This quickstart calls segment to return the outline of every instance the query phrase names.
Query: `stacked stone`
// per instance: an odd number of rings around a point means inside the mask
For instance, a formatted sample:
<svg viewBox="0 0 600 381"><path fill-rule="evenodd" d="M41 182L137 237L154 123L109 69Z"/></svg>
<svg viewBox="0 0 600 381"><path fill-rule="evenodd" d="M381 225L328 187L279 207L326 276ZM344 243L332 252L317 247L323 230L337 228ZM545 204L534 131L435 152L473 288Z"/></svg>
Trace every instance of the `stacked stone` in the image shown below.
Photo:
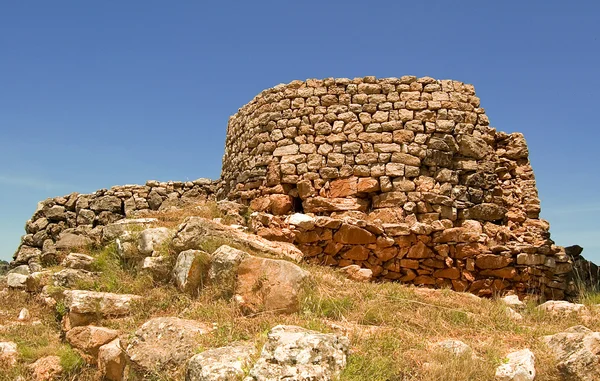
<svg viewBox="0 0 600 381"><path fill-rule="evenodd" d="M33 216L25 225L26 235L22 237L21 243L13 258L13 266L27 264L33 269L39 268L42 260L53 258L57 250L86 245L92 242L90 237L101 236L102 227L126 217L134 216L136 212L151 210L163 210L173 206L179 206L186 202L213 199L219 183L208 179L199 179L194 181L173 181L169 182L149 181L144 185L125 185L99 190L91 194L82 194L74 193L61 197L51 198L41 202Z"/></svg>
<svg viewBox="0 0 600 381"><path fill-rule="evenodd" d="M335 216L351 215L365 221L378 221L383 224L407 224L416 236L409 239L408 249L414 245L428 248L446 269L458 269L460 280L471 284L475 281L494 282L526 292L543 290L551 296L562 297L567 288L564 273L571 270L563 249L554 246L549 237L549 224L539 218L540 204L524 138L518 133L506 134L491 127L472 85L456 81L405 76L400 78L377 79L373 77L295 81L263 91L229 120L219 197L249 203L254 210L278 215L299 211L319 216ZM446 230L463 228L467 221L478 223L484 236L474 240L461 240L459 235L448 241L438 241ZM333 256L324 251L317 254L314 245L326 250L329 232L305 249L308 256L315 256L322 262L344 264L343 249ZM385 272L387 263L378 259L358 261L383 276L398 277ZM417 270L416 275L432 275L435 268L420 261L419 268L402 267L392 273L403 274L405 269ZM465 260L464 250L472 251L473 263ZM377 249L371 246L369 258L377 258ZM399 255L387 260L402 260Z"/></svg>
<svg viewBox="0 0 600 381"><path fill-rule="evenodd" d="M375 277L418 285L450 288L460 292L467 291L482 296L488 296L508 290L513 290L522 295L547 290L547 297L564 298L564 292L548 282L542 283L546 272L551 272L553 281L566 283L566 276L572 269L565 254L550 256L525 253L533 247L508 241L505 246L498 244L498 226L492 223L484 223L474 220L464 220L460 227L454 227L449 220L440 220L430 223L420 223L410 217L401 223L382 223L380 219L358 219L350 217L337 218L296 214L287 219L264 213L254 213L251 226L255 233L267 239L292 242L303 252L307 261L318 264L342 267L354 265L370 269ZM552 246L552 251L563 249ZM504 231L509 236L509 228Z"/></svg>

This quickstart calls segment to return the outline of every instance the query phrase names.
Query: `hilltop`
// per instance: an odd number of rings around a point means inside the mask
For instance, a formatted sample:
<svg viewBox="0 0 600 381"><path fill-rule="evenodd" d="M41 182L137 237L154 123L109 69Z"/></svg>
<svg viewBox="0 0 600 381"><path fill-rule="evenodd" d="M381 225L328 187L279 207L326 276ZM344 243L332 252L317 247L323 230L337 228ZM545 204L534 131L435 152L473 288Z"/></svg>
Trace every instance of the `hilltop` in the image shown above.
<svg viewBox="0 0 600 381"><path fill-rule="evenodd" d="M572 340L599 340L582 327L574 329L580 333L561 334L572 327L582 325L593 331L600 331L596 296L582 295L579 304L564 302L542 302L536 294L523 298L480 297L447 289L435 290L386 281L371 282L371 273L354 268L336 269L299 262L293 245L268 241L248 232L248 226L265 214L247 212L247 207L229 202L202 201L181 208L171 207L147 212L103 226L96 241L56 251L53 264L33 273L17 268L4 278L2 294L0 341L16 343L14 358L8 345L3 346L1 380L43 378L56 370L58 379L92 380L102 376L111 379L245 380L277 379L287 372L295 380L494 380L498 367L504 365L503 372L528 370L535 363L536 380L594 379L598 366L572 360L580 356L597 359L593 347L574 343L576 349L565 347L565 335ZM289 217L299 227L315 218L303 214ZM571 351L572 359L566 362L555 348ZM519 363L510 353L526 349L521 358ZM552 341L543 337L559 334Z"/></svg>

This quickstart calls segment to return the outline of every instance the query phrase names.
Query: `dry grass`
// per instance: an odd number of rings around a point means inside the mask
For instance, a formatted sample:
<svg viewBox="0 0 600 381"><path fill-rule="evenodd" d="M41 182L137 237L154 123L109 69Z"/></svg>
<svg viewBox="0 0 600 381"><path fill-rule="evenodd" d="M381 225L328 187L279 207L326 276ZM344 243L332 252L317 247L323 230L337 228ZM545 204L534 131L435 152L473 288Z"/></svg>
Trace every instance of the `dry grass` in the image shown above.
<svg viewBox="0 0 600 381"><path fill-rule="evenodd" d="M112 292L141 294L145 299L133 305L131 315L125 318L101 320L97 324L120 330L125 343L143 322L156 316L175 316L214 324L216 330L198 339L198 351L242 340L253 341L259 349L265 341L268 330L279 324L293 324L323 332L349 335L351 345L351 353L340 381L458 380L487 381L494 379L495 369L510 351L530 348L536 355L537 380L559 380L554 363L540 338L545 335L557 333L573 325L582 324L595 331L600 331L600 314L594 313L589 316L551 316L536 309L534 303L528 303L522 312L523 320L517 322L511 319L502 301L493 299L482 299L448 290L432 290L409 287L396 283L358 283L347 280L334 269L301 264L314 275L302 294L301 312L291 315L264 313L249 317L243 315L233 301L221 298L218 287L206 287L197 298L181 293L173 285L154 282L151 278L137 272L136 267L119 259L113 245L91 253L97 258L96 270L103 272L96 281L80 284L82 288ZM94 369L79 364L76 356L61 340L57 311L41 306L38 301L21 292L11 291L0 306L0 321L8 322L0 332L0 341L17 341L21 357L15 369L0 371L0 379L12 380L18 375L27 376L26 365L43 356L57 353L72 365L69 373L63 379L92 380ZM144 216L158 218L157 226L176 227L188 216L221 217L216 204L209 202L180 210L148 213ZM456 357L433 349L431 344L446 339L462 340L472 348L475 356ZM22 306L28 306L34 320L42 321L37 325L12 325ZM146 375L147 380L184 379L182 367L174 373ZM206 240L203 249L210 253L226 242L221 239ZM584 295L582 301L589 306L600 302L599 295ZM164 255L174 258L173 252L165 245ZM131 373L131 379L141 379L142 375Z"/></svg>
<svg viewBox="0 0 600 381"><path fill-rule="evenodd" d="M156 218L158 221L154 224L157 226L165 227L173 229L177 228L185 218L192 216L198 217L202 217L210 219L215 218L222 218L223 216L219 210L215 201L206 201L191 203L182 208L172 208L162 211L150 211L138 213L135 217L146 218Z"/></svg>

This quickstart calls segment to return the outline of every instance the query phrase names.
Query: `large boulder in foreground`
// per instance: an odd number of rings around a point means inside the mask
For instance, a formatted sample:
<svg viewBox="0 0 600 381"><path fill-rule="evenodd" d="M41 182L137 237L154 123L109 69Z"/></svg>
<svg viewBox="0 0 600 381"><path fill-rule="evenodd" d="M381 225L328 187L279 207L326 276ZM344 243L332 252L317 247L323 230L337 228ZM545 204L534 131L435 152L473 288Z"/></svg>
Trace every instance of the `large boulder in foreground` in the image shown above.
<svg viewBox="0 0 600 381"><path fill-rule="evenodd" d="M336 379L346 365L346 357L348 353L349 341L347 337L321 333L294 326L279 325L273 328L268 335L268 340L262 350L260 357L244 380L249 381L285 380L290 381L304 381L308 380L321 381Z"/></svg>
<svg viewBox="0 0 600 381"><path fill-rule="evenodd" d="M126 349L127 354L131 362L137 367L145 371L155 371L172 369L184 363L194 354L198 346L198 340L200 336L208 333L212 330L211 326L197 321L181 319L176 317L157 317L149 320L138 329Z"/></svg>
<svg viewBox="0 0 600 381"><path fill-rule="evenodd" d="M253 343L234 343L224 347L208 350L194 356L187 362L185 381L238 381L244 376L245 370L251 365L252 357L257 351Z"/></svg>
<svg viewBox="0 0 600 381"><path fill-rule="evenodd" d="M199 217L188 217L179 227L177 232L172 242L172 247L178 252L193 249L201 249L204 242L208 239L213 239L237 244L267 255L282 258L288 258L299 262L303 257L302 252L292 244L283 242L273 242L252 234L245 233L235 228L218 223L214 221Z"/></svg>
<svg viewBox="0 0 600 381"><path fill-rule="evenodd" d="M241 261L237 269L237 281L235 293L235 298L244 313L249 314L266 311L282 313L293 313L298 311L300 303L299 296L304 282L310 274L296 265L287 261L248 256Z"/></svg>
<svg viewBox="0 0 600 381"><path fill-rule="evenodd" d="M565 380L582 381L587 381L600 380L600 332L593 332L589 329L583 326L574 326L563 332L554 335L546 336L543 339L556 359L558 369L563 376Z"/></svg>

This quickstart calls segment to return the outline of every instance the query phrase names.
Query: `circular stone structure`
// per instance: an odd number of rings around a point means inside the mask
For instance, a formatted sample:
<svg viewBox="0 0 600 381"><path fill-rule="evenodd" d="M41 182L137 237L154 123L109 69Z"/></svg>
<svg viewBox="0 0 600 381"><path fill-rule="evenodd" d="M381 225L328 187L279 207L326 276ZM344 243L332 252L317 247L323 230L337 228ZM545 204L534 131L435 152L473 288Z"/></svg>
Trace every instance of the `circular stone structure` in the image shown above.
<svg viewBox="0 0 600 381"><path fill-rule="evenodd" d="M513 287L525 292L529 287L540 288L552 296L562 297L567 285L563 274L571 270L563 248L555 247L549 237L549 224L539 218L540 204L524 138L520 133L507 134L492 128L473 86L458 81L404 76L400 78L342 78L312 79L282 84L262 92L229 119L219 197L250 204L253 210L278 215L300 212L320 216L356 218L376 224L376 240L362 245L370 252L346 259L343 254L328 255L326 248L335 238L321 237L310 242L297 242L306 254L324 263L343 265L354 263L384 275L396 271L396 280L411 270L408 279L438 273L438 278L465 283L467 289L479 281L496 282L498 288ZM389 258L378 255L392 244L399 249Z"/></svg>

